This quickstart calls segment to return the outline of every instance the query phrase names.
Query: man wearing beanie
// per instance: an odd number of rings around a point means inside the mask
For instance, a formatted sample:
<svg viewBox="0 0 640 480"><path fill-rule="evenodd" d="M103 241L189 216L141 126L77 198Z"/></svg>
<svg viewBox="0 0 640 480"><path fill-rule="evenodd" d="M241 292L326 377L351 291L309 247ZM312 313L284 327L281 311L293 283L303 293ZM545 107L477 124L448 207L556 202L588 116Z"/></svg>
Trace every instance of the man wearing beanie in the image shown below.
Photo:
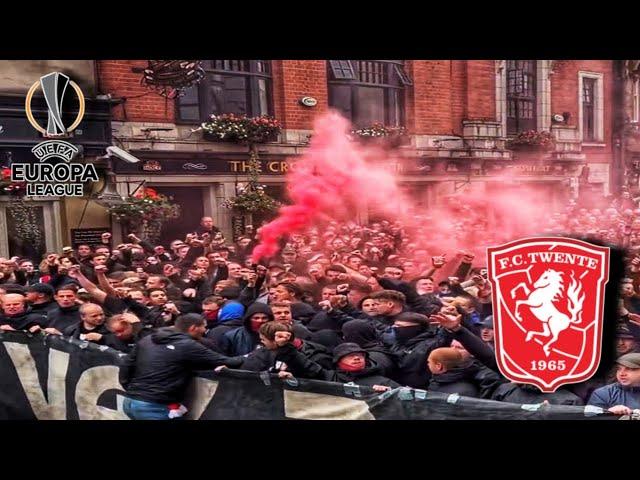
<svg viewBox="0 0 640 480"><path fill-rule="evenodd" d="M616 375L617 382L597 389L593 392L589 400L588 405L600 407L618 415L630 415L634 409L640 409L640 353L628 353L617 358L618 369Z"/></svg>
<svg viewBox="0 0 640 480"><path fill-rule="evenodd" d="M57 303L53 299L55 292L54 288L50 285L45 283L36 283L26 288L26 299L30 306L32 312L44 314L47 317L49 312L57 307Z"/></svg>

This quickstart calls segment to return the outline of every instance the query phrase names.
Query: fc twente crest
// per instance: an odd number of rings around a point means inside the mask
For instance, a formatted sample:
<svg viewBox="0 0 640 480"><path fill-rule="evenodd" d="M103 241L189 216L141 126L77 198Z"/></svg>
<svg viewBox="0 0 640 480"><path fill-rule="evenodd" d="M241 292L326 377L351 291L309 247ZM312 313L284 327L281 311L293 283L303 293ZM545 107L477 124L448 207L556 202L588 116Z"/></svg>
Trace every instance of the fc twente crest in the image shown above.
<svg viewBox="0 0 640 480"><path fill-rule="evenodd" d="M600 362L604 303L604 289L609 277L609 248L597 246L579 240L559 238L527 238L500 246L488 248L488 271L493 290L496 356L499 367L504 376L515 382L533 384L545 392L554 392L560 385L585 381L594 374Z"/></svg>

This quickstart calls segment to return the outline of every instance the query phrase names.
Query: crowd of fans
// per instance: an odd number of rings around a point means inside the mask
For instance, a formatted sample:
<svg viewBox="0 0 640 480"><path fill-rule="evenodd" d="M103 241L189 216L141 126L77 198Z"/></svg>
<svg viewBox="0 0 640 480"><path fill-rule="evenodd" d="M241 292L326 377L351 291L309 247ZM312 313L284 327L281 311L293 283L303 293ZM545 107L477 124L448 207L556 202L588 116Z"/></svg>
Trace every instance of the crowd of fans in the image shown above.
<svg viewBox="0 0 640 480"><path fill-rule="evenodd" d="M129 234L128 242L112 247L110 234L104 234L100 245L81 245L46 254L38 266L30 259L0 258L0 330L17 330L67 336L114 348L128 354L128 364L121 369L120 379L128 394L124 409L133 418L166 418L184 413L180 403L194 370L228 368L371 386L378 392L401 386L509 402L599 406L621 416L640 406L640 209L627 193L603 209L586 209L571 201L564 211L551 215L539 233L592 238L627 248L627 278L623 281L617 323L617 368L606 377L544 393L529 385L511 383L499 373L494 352L491 289L484 258L468 250L448 252L447 238L437 238L425 227L408 227L397 221L382 220L366 224L330 222L321 228L313 227L283 239L279 256L254 264L250 255L257 242L252 226L233 242L227 241L208 216L194 230L164 247ZM457 243L497 240L488 222L460 220L453 235ZM434 239L442 243L442 250L433 251Z"/></svg>

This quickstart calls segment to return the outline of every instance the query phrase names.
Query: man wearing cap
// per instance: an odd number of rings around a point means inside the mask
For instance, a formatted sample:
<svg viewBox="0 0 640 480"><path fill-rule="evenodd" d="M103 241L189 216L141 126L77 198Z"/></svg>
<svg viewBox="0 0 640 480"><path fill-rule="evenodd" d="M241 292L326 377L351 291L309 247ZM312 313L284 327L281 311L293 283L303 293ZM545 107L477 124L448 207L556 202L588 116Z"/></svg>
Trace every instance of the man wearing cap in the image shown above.
<svg viewBox="0 0 640 480"><path fill-rule="evenodd" d="M480 324L480 336L483 342L493 350L495 351L494 336L493 316L489 314Z"/></svg>
<svg viewBox="0 0 640 480"><path fill-rule="evenodd" d="M380 367L372 365L368 357L368 352L355 343L344 343L339 345L334 349L333 360L334 370L326 370L317 363L310 360L295 348L293 342L295 338L292 331L288 331L290 340L285 344L275 342L275 333L283 326L275 322L270 322L260 328L261 340L267 349L276 350L276 360L286 364L288 372L293 376L343 383L355 383L359 385L371 386L378 391L383 391L401 386L387 377L382 376Z"/></svg>
<svg viewBox="0 0 640 480"><path fill-rule="evenodd" d="M41 313L47 316L49 312L57 307L57 303L53 299L55 292L54 288L50 285L45 283L36 283L26 288L26 299L31 308L31 311L35 313Z"/></svg>
<svg viewBox="0 0 640 480"><path fill-rule="evenodd" d="M618 369L616 374L617 382L597 389L592 394L588 404L606 409L610 412L619 415L630 415L634 409L640 409L640 353L628 353L617 358Z"/></svg>
<svg viewBox="0 0 640 480"><path fill-rule="evenodd" d="M626 325L622 324L617 327L616 334L616 352L617 356L624 355L628 353L640 353L638 350L638 343L636 339L629 329Z"/></svg>

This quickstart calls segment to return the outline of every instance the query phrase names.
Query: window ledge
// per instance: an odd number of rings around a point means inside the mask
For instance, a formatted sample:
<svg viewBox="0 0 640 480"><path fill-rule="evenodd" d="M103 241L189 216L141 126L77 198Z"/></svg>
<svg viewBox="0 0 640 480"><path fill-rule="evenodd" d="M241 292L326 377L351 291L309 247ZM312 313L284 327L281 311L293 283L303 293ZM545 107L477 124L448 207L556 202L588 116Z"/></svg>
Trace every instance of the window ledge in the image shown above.
<svg viewBox="0 0 640 480"><path fill-rule="evenodd" d="M605 147L608 145L605 143L596 143L598 142L590 143L584 143L583 141L582 146L585 147Z"/></svg>

